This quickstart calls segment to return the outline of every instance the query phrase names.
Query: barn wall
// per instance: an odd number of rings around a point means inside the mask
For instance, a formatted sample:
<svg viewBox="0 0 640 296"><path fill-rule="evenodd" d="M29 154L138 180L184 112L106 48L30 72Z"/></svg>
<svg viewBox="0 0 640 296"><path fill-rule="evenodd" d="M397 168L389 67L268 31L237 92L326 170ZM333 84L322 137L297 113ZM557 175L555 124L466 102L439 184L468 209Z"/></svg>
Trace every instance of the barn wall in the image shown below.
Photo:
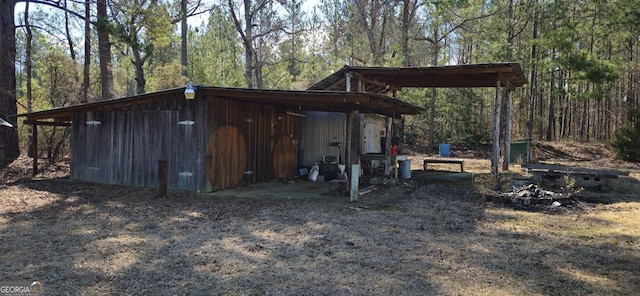
<svg viewBox="0 0 640 296"><path fill-rule="evenodd" d="M299 127L299 122L297 117L286 115L284 110L278 110L274 107L260 104L243 102L212 97L206 99L206 104L204 108L205 136L205 144L204 161L207 172L209 190L220 190L259 182L263 182L294 175L297 168L297 155Z"/></svg>
<svg viewBox="0 0 640 296"><path fill-rule="evenodd" d="M301 120L300 129L300 147L303 157L303 166L310 167L316 162L320 163L324 156L336 156L340 155L340 160L344 159L345 146L344 148L346 128L345 114L340 113L320 112L306 112L306 117ZM331 142L339 142L343 144L339 148L331 145Z"/></svg>
<svg viewBox="0 0 640 296"><path fill-rule="evenodd" d="M143 187L158 187L158 160L167 160L167 184L169 188L191 190L198 190L197 149L198 145L197 128L198 124L194 119L197 113L193 102L186 103L182 100L168 100L164 102L141 105L125 110L99 111L75 114L73 120L72 147L72 164L71 177L76 180ZM90 119L101 122L96 125L86 124Z"/></svg>

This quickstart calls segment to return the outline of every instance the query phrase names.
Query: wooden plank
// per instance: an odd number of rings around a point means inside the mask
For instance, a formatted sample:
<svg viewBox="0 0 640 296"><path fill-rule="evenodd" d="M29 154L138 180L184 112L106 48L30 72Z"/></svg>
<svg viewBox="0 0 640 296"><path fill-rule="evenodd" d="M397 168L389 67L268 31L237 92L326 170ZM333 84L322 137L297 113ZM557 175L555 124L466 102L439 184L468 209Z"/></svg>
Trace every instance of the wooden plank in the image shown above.
<svg viewBox="0 0 640 296"><path fill-rule="evenodd" d="M71 126L71 122L65 121L51 121L31 120L25 120L22 122L26 125L34 125L55 126L62 126L67 127Z"/></svg>
<svg viewBox="0 0 640 296"><path fill-rule="evenodd" d="M504 144L503 167L504 172L509 170L511 153L510 148L511 144L512 122L512 91L509 89L510 85L507 81L507 87L505 88L506 94L506 107L505 105L506 113L505 118L506 122L505 123Z"/></svg>
<svg viewBox="0 0 640 296"><path fill-rule="evenodd" d="M524 164L520 166L527 169L530 172L540 171L544 171L564 173L577 173L588 174L611 175L621 176L620 175L628 176L630 172L623 171L611 170L607 170L589 169L567 166L562 165L542 164Z"/></svg>
<svg viewBox="0 0 640 296"><path fill-rule="evenodd" d="M353 164L351 165L350 196L350 201L353 202L358 200L359 196L358 189L359 183L360 165L358 164Z"/></svg>
<svg viewBox="0 0 640 296"><path fill-rule="evenodd" d="M37 124L33 124L32 128L32 132L33 158L32 170L32 174L35 178L38 172L38 147L37 142L38 144L38 137L37 139L38 134L37 129Z"/></svg>
<svg viewBox="0 0 640 296"><path fill-rule="evenodd" d="M498 79L496 82L496 92L493 107L494 114L493 115L492 145L491 174L497 179L499 171L500 149L500 117L502 106L502 101L500 87L501 83ZM496 186L499 184L495 184Z"/></svg>

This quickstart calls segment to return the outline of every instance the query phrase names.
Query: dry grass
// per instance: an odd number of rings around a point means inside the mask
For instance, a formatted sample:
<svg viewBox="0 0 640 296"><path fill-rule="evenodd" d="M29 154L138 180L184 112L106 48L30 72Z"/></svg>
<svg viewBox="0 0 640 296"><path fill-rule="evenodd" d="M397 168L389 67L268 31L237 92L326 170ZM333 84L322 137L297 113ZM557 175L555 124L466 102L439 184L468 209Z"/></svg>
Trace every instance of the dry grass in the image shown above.
<svg viewBox="0 0 640 296"><path fill-rule="evenodd" d="M30 279L42 281L49 295L71 294L105 295L122 294L255 295L631 295L640 290L640 229L637 175L616 181L613 193L589 193L589 201L572 208L564 207L533 212L515 210L505 206L484 203L476 187L456 184L438 184L416 189L408 185L384 189L368 195L358 204L347 203L346 199L322 196L306 199L275 199L216 197L175 192L167 199L154 199L155 191L57 180L22 181L0 186L0 254L1 266L0 281ZM469 170L481 173L487 166L486 161L473 160L465 164ZM484 179L478 178L476 184L480 186Z"/></svg>

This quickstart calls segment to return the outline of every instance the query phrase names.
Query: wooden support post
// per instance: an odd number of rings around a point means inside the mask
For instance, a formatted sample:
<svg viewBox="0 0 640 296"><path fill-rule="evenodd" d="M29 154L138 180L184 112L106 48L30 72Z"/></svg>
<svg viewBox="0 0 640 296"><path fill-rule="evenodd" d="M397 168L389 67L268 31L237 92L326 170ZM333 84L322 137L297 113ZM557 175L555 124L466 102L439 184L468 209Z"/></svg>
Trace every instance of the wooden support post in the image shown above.
<svg viewBox="0 0 640 296"><path fill-rule="evenodd" d="M500 89L501 84L500 80L497 80L496 87L496 93L494 101L494 115L493 122L494 124L492 134L492 143L493 147L492 151L491 174L497 179L499 171L500 147L500 117L502 106L502 102Z"/></svg>
<svg viewBox="0 0 640 296"><path fill-rule="evenodd" d="M34 178L37 175L38 171L38 156L37 141L38 143L37 134L37 124L33 124L32 129L32 141L33 161L32 174Z"/></svg>
<svg viewBox="0 0 640 296"><path fill-rule="evenodd" d="M387 117L386 128L385 126L386 132L385 130L386 136L385 151L383 151L385 154L385 171L384 176L386 177L390 176L393 169L391 166L392 163L391 160L390 152L392 136L393 118L394 117Z"/></svg>
<svg viewBox="0 0 640 296"><path fill-rule="evenodd" d="M352 139L352 131L353 127L350 125L352 125L351 116L351 112L345 114L345 130L344 159L344 163L346 166L346 168L348 168L353 164L351 161L352 147L351 143Z"/></svg>
<svg viewBox="0 0 640 296"><path fill-rule="evenodd" d="M346 114L346 128L345 159L345 164L349 167L354 164L359 164L360 142L359 130L360 126L359 113L356 109Z"/></svg>
<svg viewBox="0 0 640 296"><path fill-rule="evenodd" d="M159 197L167 197L167 161L165 160L159 160L158 163L158 175L159 193Z"/></svg>
<svg viewBox="0 0 640 296"><path fill-rule="evenodd" d="M503 167L503 171L508 171L510 164L510 150L512 127L512 92L509 85L505 88L506 96L506 116L505 121L506 119L506 124L504 136L504 152Z"/></svg>
<svg viewBox="0 0 640 296"><path fill-rule="evenodd" d="M360 165L358 164L353 164L351 167L350 199L351 202L357 201L357 200L359 196L359 181Z"/></svg>

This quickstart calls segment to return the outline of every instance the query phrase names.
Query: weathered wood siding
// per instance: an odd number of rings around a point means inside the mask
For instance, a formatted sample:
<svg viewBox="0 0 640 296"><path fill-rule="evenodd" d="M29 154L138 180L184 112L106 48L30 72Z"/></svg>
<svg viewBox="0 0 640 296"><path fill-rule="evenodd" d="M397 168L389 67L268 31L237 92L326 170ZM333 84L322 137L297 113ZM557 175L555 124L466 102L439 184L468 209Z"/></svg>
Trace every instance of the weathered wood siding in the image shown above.
<svg viewBox="0 0 640 296"><path fill-rule="evenodd" d="M206 99L207 103L204 108L205 128L205 163L208 179L208 190L220 190L253 183L268 181L296 174L299 125L298 117L286 115L285 111L267 105L230 100L219 98L211 97Z"/></svg>
<svg viewBox="0 0 640 296"><path fill-rule="evenodd" d="M72 168L71 175L73 179L93 182L144 187L158 187L158 160L167 160L167 184L169 188L202 191L220 190L253 183L269 181L294 175L297 169L297 158L299 122L297 117L288 115L272 106L210 97L202 97L188 103L182 98L167 98L155 102L117 110L92 111L94 113L75 113L73 119L72 154ZM97 125L86 124L89 119L102 122Z"/></svg>
<svg viewBox="0 0 640 296"><path fill-rule="evenodd" d="M198 190L202 185L198 180L197 158L199 147L197 133L198 127L194 102L187 103L182 100L168 99L158 103L139 105L128 110L94 111L91 118L102 123L96 125L86 124L89 113L78 113L74 115L73 122L72 151L72 168L71 175L73 179L93 182L144 187L158 187L158 160L167 160L167 183L169 188L192 190ZM192 121L196 124L179 124L185 121Z"/></svg>

